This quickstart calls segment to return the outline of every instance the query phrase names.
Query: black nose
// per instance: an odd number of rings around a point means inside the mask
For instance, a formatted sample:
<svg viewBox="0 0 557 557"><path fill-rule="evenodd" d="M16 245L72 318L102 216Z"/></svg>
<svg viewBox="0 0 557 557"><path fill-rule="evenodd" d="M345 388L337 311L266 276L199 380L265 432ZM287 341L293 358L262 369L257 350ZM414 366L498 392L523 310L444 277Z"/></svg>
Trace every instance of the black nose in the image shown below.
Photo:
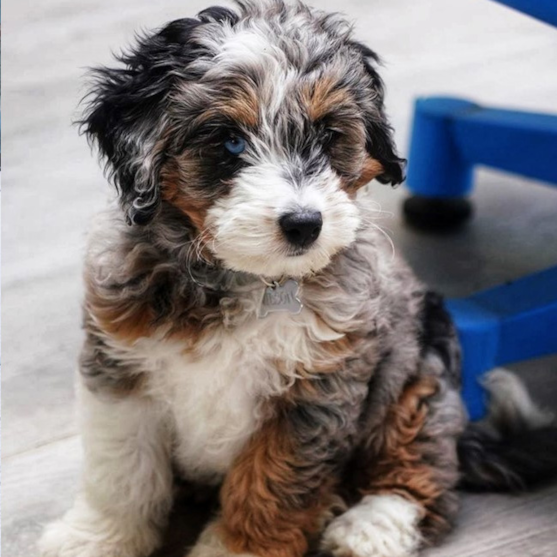
<svg viewBox="0 0 557 557"><path fill-rule="evenodd" d="M321 213L318 211L306 211L294 212L284 215L279 219L279 223L282 230L288 241L293 245L297 247L307 247L314 243L321 231L323 222Z"/></svg>

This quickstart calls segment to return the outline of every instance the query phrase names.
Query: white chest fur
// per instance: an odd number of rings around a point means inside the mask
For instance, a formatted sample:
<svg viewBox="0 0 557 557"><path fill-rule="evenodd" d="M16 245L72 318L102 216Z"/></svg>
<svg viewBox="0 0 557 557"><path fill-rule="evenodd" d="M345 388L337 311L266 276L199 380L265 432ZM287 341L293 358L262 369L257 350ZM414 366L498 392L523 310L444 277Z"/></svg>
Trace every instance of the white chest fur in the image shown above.
<svg viewBox="0 0 557 557"><path fill-rule="evenodd" d="M320 323L308 309L297 315L285 313L271 315L264 319L252 318L233 332L219 331L205 339L195 358L184 353L184 346L176 342L151 341L144 347L149 355L152 371L149 383L154 396L163 403L173 423L177 438L175 456L183 474L187 477L210 482L219 479L226 472L237 455L268 414L268 400L283 393L296 380L295 369L297 362L310 366L316 343L342 336ZM281 372L277 368L276 361L281 361Z"/></svg>

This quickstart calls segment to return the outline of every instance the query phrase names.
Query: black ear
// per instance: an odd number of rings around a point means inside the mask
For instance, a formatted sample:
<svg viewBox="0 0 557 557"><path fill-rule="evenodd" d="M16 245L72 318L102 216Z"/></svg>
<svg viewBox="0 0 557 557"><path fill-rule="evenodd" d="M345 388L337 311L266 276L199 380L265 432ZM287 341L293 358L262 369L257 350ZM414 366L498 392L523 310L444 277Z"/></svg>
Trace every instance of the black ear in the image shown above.
<svg viewBox="0 0 557 557"><path fill-rule="evenodd" d="M369 95L372 100L371 106L366 107L366 149L372 158L379 161L385 171L375 177L379 182L395 185L401 183L404 179L404 168L406 160L398 156L392 135L393 131L384 112L384 85L374 65L380 62L377 54L363 44L354 42L352 44L361 55L365 70L371 81Z"/></svg>
<svg viewBox="0 0 557 557"><path fill-rule="evenodd" d="M181 19L172 22L156 34L139 39L135 47L116 58L124 65L119 68L100 68L92 71L93 87L85 99L88 104L83 118L80 123L82 131L86 133L89 139L97 143L100 153L105 159L109 173L119 192L122 206L130 223L147 224L156 213L159 203L159 172L165 156L163 137L165 112L177 70L184 71L188 64L201 54L201 47L192 41L192 32L204 22L199 19Z"/></svg>

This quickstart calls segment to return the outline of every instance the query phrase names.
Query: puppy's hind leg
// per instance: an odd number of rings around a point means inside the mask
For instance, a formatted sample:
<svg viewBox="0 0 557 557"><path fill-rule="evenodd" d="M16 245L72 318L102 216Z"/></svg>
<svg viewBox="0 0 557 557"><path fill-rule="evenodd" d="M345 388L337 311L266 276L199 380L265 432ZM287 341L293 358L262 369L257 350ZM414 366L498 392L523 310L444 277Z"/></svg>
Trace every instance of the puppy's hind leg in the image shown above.
<svg viewBox="0 0 557 557"><path fill-rule="evenodd" d="M164 524L171 504L172 490L172 475L169 456L169 440L158 411L152 401L131 393L123 398L109 400L82 387L81 392L82 429L85 457L85 466L82 490L73 507L62 519L48 526L39 543L40 557L142 557L150 554L159 542L160 529Z"/></svg>
<svg viewBox="0 0 557 557"><path fill-rule="evenodd" d="M459 393L460 371L460 351L454 327L439 297L429 292L424 298L421 315L420 354L415 375L410 376L395 402L390 403L381 423L362 447L354 462L355 471L353 485L364 497L359 503L337 518L326 529L323 539L323 548L337 557L409 557L417 554L421 546L434 544L450 529L458 508L456 486L459 479L457 441L465 427L466 416ZM387 364L383 369L383 379L397 372Z"/></svg>
<svg viewBox="0 0 557 557"><path fill-rule="evenodd" d="M360 466L359 490L364 496L360 502L332 522L323 535L322 548L336 557L410 557L416 555L421 547L433 543L449 530L457 509L455 487L459 477L455 443L464 423L462 407L457 392L439 378L430 375L416 378L409 383L399 399L390 409L384 427L382 446L378 453L363 454Z"/></svg>

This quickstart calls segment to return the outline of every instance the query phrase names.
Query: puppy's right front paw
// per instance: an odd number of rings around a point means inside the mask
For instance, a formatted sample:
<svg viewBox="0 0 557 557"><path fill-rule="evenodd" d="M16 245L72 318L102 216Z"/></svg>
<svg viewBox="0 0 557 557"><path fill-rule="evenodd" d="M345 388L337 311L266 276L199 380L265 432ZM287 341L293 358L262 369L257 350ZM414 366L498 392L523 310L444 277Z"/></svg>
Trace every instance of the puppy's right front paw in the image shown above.
<svg viewBox="0 0 557 557"><path fill-rule="evenodd" d="M49 525L44 532L38 543L40 557L146 557L154 548L154 544L145 545L145 539L123 540L118 536L116 527L107 532L95 531L78 527L64 520L60 520Z"/></svg>

